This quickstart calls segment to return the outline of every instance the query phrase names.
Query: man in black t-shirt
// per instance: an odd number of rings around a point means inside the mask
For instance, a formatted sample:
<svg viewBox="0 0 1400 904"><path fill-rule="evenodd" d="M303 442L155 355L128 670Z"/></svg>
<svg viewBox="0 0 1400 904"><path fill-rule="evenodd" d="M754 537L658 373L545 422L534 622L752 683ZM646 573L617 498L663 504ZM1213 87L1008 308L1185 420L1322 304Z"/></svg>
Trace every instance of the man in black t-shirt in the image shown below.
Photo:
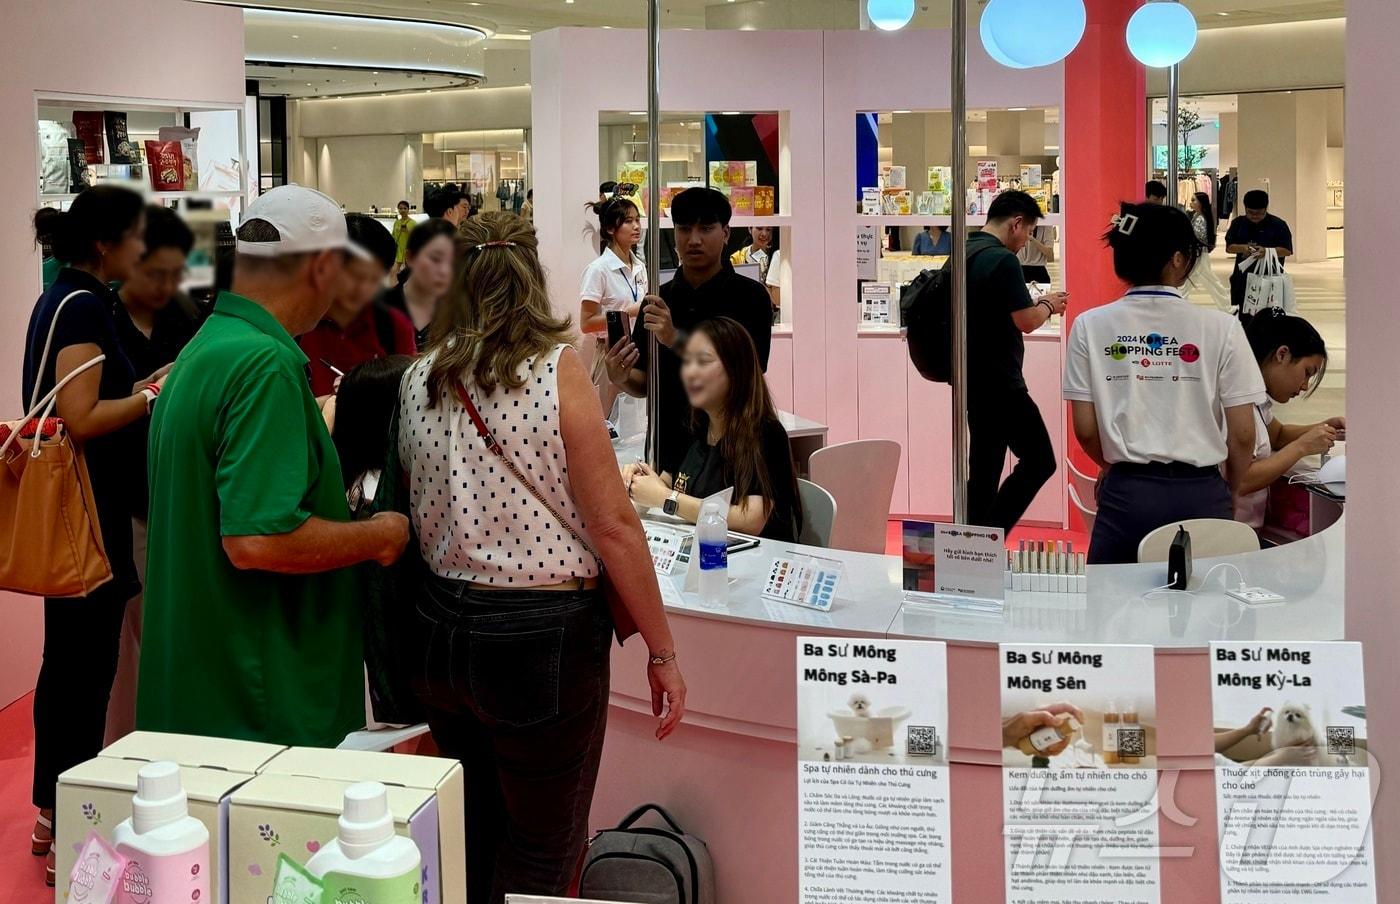
<svg viewBox="0 0 1400 904"><path fill-rule="evenodd" d="M1239 270L1239 264L1249 258L1262 258L1267 250L1273 249L1281 260L1293 254L1293 240L1289 226L1283 219L1268 213L1269 195L1263 190L1252 190L1244 194L1245 214L1232 220L1225 239L1227 252L1236 254L1236 266L1232 271L1230 281L1232 305L1238 309L1243 301L1247 283L1247 272Z"/></svg>
<svg viewBox="0 0 1400 904"><path fill-rule="evenodd" d="M1031 299L1017 254L1027 244L1042 214L1036 200L1022 191L1006 191L996 197L989 209L986 227L969 236L967 246L967 397L970 438L968 496L968 519L972 524L1012 529L1057 468L1053 447L1040 413L1027 388L1022 371L1024 356L1023 334L1032 332L1046 323L1052 314L1063 314L1069 296L1057 292ZM1001 478L1009 449L1017 464L1003 484Z"/></svg>
<svg viewBox="0 0 1400 904"><path fill-rule="evenodd" d="M691 410L680 378L681 352L685 336L698 323L708 318L729 317L743 325L753 340L762 366L766 372L771 343L771 305L767 289L756 281L737 274L723 254L730 235L731 208L728 199L715 189L697 187L680 192L673 200L670 210L681 267L672 280L661 287L660 296L648 295L632 335L609 350L606 359L610 380L633 397L645 397L650 363L648 332L655 334L659 342L660 445L657 456L660 471L674 474L691 441Z"/></svg>

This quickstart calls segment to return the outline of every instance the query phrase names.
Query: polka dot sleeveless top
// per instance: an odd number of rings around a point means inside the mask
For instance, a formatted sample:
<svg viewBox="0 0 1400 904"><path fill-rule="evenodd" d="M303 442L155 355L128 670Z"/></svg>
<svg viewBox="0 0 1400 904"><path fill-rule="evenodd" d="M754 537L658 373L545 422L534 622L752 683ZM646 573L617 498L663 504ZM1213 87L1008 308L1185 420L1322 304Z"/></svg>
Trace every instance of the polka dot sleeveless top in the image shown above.
<svg viewBox="0 0 1400 904"><path fill-rule="evenodd" d="M543 586L599 575L597 562L522 485L478 436L464 407L453 392L429 405L427 380L433 359L431 355L417 361L405 375L400 397L399 456L409 475L411 517L426 564L440 577L508 588ZM557 371L559 357L566 346L558 346L545 356L522 361L519 372L525 383L513 391L499 385L489 396L470 383L466 388L486 424L521 472L582 537L588 536L572 496L559 421Z"/></svg>

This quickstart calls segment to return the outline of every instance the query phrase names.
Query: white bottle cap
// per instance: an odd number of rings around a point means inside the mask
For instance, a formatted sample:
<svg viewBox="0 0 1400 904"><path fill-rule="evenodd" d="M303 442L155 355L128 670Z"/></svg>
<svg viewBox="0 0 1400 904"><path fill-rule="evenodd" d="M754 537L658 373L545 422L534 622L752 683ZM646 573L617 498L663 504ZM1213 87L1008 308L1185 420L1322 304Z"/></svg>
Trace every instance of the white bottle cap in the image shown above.
<svg viewBox="0 0 1400 904"><path fill-rule="evenodd" d="M179 766L174 762L161 761L148 764L139 769L137 779L137 792L132 801L132 827L137 834L144 834L188 816L187 796L182 786Z"/></svg>
<svg viewBox="0 0 1400 904"><path fill-rule="evenodd" d="M395 837L394 821L388 805L386 786L378 782L363 782L351 786L344 792L343 811L338 821L340 845L348 856L357 857Z"/></svg>

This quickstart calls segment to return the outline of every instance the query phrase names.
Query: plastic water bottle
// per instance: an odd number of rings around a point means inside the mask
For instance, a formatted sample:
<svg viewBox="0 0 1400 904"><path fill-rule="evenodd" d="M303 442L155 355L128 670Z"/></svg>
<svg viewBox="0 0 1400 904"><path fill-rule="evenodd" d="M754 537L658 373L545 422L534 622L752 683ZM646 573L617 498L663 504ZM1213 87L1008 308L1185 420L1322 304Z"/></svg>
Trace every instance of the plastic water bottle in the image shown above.
<svg viewBox="0 0 1400 904"><path fill-rule="evenodd" d="M727 602L728 581L727 574L727 508L720 500L704 502L697 524L696 539L699 550L699 593L703 602L708 605L721 605Z"/></svg>

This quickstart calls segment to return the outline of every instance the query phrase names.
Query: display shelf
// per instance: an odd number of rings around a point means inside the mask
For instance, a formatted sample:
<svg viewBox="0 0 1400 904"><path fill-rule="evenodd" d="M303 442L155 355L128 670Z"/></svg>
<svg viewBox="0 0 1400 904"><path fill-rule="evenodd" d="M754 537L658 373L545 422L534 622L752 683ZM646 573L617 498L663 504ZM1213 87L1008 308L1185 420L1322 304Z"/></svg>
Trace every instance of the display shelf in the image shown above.
<svg viewBox="0 0 1400 904"><path fill-rule="evenodd" d="M791 226L794 218L790 215L772 215L770 216L733 216L730 221L730 227L757 227L766 226L776 228ZM675 226L669 217L662 217L660 223L660 229L671 229ZM642 222L642 228L645 229L647 225L647 218L643 217Z"/></svg>
<svg viewBox="0 0 1400 904"><path fill-rule="evenodd" d="M952 215L933 216L925 215L874 215L856 214L856 221L861 224L872 224L880 226L931 226L952 227ZM1046 214L1037 222L1038 226L1062 227L1064 223L1064 214ZM985 226L987 219L986 215L969 215L966 222L970 226Z"/></svg>
<svg viewBox="0 0 1400 904"><path fill-rule="evenodd" d="M241 197L241 191L196 191L156 192L148 191L144 185L128 182L101 181L97 184L111 184L123 186L139 192L150 199L159 200L201 199L208 200L237 198ZM41 203L60 202L70 202L77 197L77 193L57 193L39 195Z"/></svg>

